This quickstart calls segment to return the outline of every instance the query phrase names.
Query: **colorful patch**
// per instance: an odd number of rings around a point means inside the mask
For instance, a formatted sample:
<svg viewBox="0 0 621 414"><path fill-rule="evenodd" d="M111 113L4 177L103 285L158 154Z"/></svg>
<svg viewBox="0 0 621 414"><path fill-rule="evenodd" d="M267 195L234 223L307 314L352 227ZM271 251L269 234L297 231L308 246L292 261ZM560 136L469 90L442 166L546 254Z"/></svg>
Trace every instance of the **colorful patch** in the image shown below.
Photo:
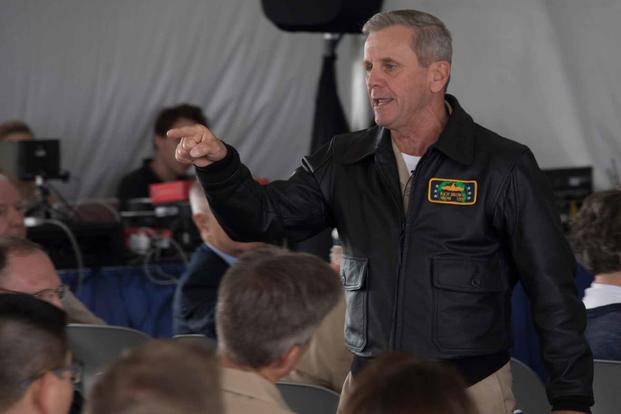
<svg viewBox="0 0 621 414"><path fill-rule="evenodd" d="M476 180L462 180L442 178L433 178L429 180L428 201L432 203L459 205L473 205L476 203L477 195L477 184Z"/></svg>

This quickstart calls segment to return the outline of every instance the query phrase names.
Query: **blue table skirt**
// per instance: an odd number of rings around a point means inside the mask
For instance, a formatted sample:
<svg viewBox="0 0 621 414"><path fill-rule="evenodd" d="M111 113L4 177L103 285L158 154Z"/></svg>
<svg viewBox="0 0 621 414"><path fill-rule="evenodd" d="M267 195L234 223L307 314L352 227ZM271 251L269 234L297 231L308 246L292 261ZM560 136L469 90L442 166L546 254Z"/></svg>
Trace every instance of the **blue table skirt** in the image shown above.
<svg viewBox="0 0 621 414"><path fill-rule="evenodd" d="M167 264L149 265L146 269L142 266L109 267L96 269L89 269L85 271L82 287L76 292L78 277L77 271L63 271L59 272L61 278L90 310L109 324L129 327L143 331L154 337L172 337L172 300L176 284L160 284L155 281L170 281L166 275L177 278L185 271L185 265L178 263L165 263ZM146 271L153 276L155 282L147 276Z"/></svg>

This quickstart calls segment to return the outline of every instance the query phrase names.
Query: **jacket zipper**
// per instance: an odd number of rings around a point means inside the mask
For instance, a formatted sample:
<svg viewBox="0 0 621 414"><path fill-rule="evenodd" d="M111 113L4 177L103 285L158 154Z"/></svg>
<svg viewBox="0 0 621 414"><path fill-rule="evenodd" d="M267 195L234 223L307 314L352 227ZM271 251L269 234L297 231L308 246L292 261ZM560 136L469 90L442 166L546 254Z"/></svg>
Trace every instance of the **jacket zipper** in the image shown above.
<svg viewBox="0 0 621 414"><path fill-rule="evenodd" d="M401 299L400 294L401 281L404 273L403 264L406 252L407 243L408 239L406 231L408 222L412 222L414 213L408 214L413 208L413 201L414 194L417 194L415 187L419 186L418 179L421 170L423 170L424 164L429 157L428 153L434 150L430 148L421 158L418 163L410 178L412 182L410 189L407 212L403 208L404 214L401 218L400 243L400 249L397 270L397 278L395 282L394 301L392 320L392 331L390 336L389 345L389 350L396 350L397 340L397 333L399 330L400 321L398 319ZM403 198L401 201L403 207Z"/></svg>

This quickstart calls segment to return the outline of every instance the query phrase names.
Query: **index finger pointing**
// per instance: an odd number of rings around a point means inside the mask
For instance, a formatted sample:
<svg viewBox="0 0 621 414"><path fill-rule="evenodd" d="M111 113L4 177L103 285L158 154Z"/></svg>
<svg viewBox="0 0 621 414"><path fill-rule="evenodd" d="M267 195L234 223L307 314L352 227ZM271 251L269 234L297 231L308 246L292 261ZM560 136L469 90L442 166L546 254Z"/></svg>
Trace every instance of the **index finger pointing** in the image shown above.
<svg viewBox="0 0 621 414"><path fill-rule="evenodd" d="M171 129L167 131L166 136L171 139L187 138L197 143L200 142L202 134L202 126L198 125L194 125L177 128Z"/></svg>

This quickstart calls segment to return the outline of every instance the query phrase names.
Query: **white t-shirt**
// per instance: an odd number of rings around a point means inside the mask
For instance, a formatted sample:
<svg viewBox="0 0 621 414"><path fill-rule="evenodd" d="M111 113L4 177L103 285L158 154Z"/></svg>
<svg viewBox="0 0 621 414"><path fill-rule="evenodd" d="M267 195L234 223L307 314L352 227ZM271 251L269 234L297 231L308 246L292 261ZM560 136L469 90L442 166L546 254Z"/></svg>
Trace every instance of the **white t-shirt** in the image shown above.
<svg viewBox="0 0 621 414"><path fill-rule="evenodd" d="M587 309L590 309L616 303L621 303L621 287L613 285L593 282L590 287L585 290L585 295L583 299L583 303Z"/></svg>
<svg viewBox="0 0 621 414"><path fill-rule="evenodd" d="M402 153L401 154L408 170L411 175L413 171L414 171L418 163L421 158L421 156L413 156L408 154Z"/></svg>

